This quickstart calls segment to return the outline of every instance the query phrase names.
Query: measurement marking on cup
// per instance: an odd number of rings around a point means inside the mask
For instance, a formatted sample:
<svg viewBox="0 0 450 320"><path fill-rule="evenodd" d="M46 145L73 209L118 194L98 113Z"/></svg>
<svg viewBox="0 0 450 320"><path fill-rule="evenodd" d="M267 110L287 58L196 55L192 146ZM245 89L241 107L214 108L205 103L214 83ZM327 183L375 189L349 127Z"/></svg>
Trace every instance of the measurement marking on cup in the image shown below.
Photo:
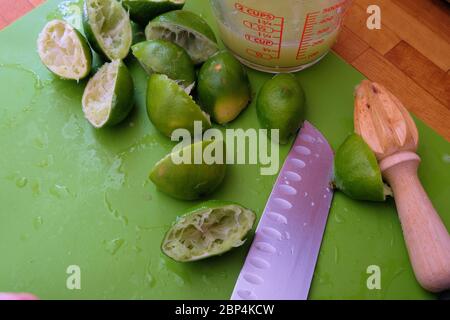
<svg viewBox="0 0 450 320"><path fill-rule="evenodd" d="M332 35L337 30L339 30L342 23L344 13L348 5L348 1L344 0L336 4L320 11L311 12L306 15L305 25L301 37L296 59L299 60L311 60L317 58L321 53L320 48L315 49L326 42L326 38Z"/></svg>
<svg viewBox="0 0 450 320"><path fill-rule="evenodd" d="M248 47L246 50L247 54L257 58L266 60L279 59L281 52L281 47L283 39L284 21L284 17L277 17L271 13L258 10L245 6L240 3L235 3L235 8L243 15L242 22L247 30L244 36L245 40L252 44L252 47Z"/></svg>

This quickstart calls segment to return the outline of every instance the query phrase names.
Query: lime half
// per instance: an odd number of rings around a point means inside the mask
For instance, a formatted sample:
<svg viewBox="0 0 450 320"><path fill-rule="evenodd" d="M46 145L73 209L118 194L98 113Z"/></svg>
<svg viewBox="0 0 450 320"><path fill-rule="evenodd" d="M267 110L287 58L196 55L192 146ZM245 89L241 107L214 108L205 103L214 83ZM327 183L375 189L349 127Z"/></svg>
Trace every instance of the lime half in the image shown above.
<svg viewBox="0 0 450 320"><path fill-rule="evenodd" d="M89 81L85 89L82 99L82 105L84 114L88 121L96 128L101 128L107 126L112 126L119 123L124 120L131 110L133 106L133 81L127 68L123 62L119 60L115 60L109 63L105 63Z"/></svg>
<svg viewBox="0 0 450 320"><path fill-rule="evenodd" d="M177 129L186 129L194 135L195 121L200 121L204 130L211 128L211 123L207 114L205 114L188 93L173 80L169 79L166 75L154 74L149 78L147 92L147 112L150 120L158 130L166 136L171 137L172 133Z"/></svg>
<svg viewBox="0 0 450 320"><path fill-rule="evenodd" d="M114 0L85 0L83 14L83 24L86 35L91 45L96 52L104 56L110 60L123 59L128 55L132 42L132 30L130 20L128 14L118 1Z"/></svg>
<svg viewBox="0 0 450 320"><path fill-rule="evenodd" d="M181 84L183 87L187 87L195 82L195 75L194 64L184 49L173 43L162 40L150 40L136 44L132 48L133 54L138 60L148 74L157 73L164 74Z"/></svg>
<svg viewBox="0 0 450 320"><path fill-rule="evenodd" d="M381 202L386 200L386 194L389 194L389 190L383 183L381 171L374 153L362 138L358 135L352 133L340 147L337 152L335 158L335 184L337 188L353 199L358 200L377 201Z"/></svg>
<svg viewBox="0 0 450 320"><path fill-rule="evenodd" d="M252 229L256 219L256 216L254 212L235 203L219 201L209 201L192 209L186 214L178 219L166 234L161 247L164 254L177 261L182 262L187 262L196 261L225 253L244 244L244 239Z"/></svg>
<svg viewBox="0 0 450 320"><path fill-rule="evenodd" d="M264 84L258 93L256 106L258 118L262 126L266 129L278 129L280 142L282 144L288 143L290 138L294 135L301 125L304 119L304 110L305 98L304 91L295 77L291 74L278 74Z"/></svg>
<svg viewBox="0 0 450 320"><path fill-rule="evenodd" d="M152 20L146 28L145 32L147 40L163 39L177 44L185 49L195 64L201 63L205 61L218 50L217 41L213 31L204 19L192 12L181 10L176 10L161 15Z"/></svg>
<svg viewBox="0 0 450 320"><path fill-rule="evenodd" d="M225 146L224 141L214 140L208 141L200 141L168 155L157 163L150 174L150 178L160 191L174 198L184 200L195 200L200 199L214 192L221 184L226 174L225 153ZM209 160L204 157L207 150L215 150L222 153L217 157L222 158L217 162L212 162L208 165ZM189 160L179 163L174 160L176 156ZM195 157L200 158L201 161L195 162Z"/></svg>
<svg viewBox="0 0 450 320"><path fill-rule="evenodd" d="M122 4L129 12L131 19L136 22L142 25L146 25L149 21L159 15L172 10L182 9L185 3L185 0L122 0Z"/></svg>
<svg viewBox="0 0 450 320"><path fill-rule="evenodd" d="M250 83L249 83L246 72L240 63L233 55L226 51L221 51L207 60L200 70L198 81L198 96L200 101L200 105L210 114L213 120L219 124L225 124L230 122L237 118L242 111L246 108L251 97Z"/></svg>
<svg viewBox="0 0 450 320"><path fill-rule="evenodd" d="M82 79L90 74L92 63L92 54L86 40L78 31L65 21L57 20L53 20L47 23L39 35L37 42L38 53L45 66L53 73L65 79L78 80Z"/></svg>

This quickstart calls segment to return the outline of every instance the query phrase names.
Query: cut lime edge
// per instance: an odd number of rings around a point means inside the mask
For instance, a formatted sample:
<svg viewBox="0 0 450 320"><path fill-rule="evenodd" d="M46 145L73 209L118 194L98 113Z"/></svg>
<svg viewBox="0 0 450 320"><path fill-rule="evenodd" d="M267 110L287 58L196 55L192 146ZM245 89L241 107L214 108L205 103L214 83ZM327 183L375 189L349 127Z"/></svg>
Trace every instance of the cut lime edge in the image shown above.
<svg viewBox="0 0 450 320"><path fill-rule="evenodd" d="M177 219L164 238L161 247L164 254L173 259L180 262L191 262L226 253L234 248L242 246L245 242L244 239L252 228L256 220L255 212L235 204L230 204L219 207L205 208L201 208ZM233 213L232 217L226 221L227 216L226 209ZM190 227L192 227L189 234L185 231ZM227 223L224 227L224 221Z"/></svg>
<svg viewBox="0 0 450 320"><path fill-rule="evenodd" d="M103 18L103 15L95 11L95 9L88 5L89 0L85 0L84 3L85 4L84 9L86 15L86 19L93 37L92 40L96 42L93 47L98 47L106 57L110 59L110 60L123 59L127 56L133 40L133 33L129 14L122 6L119 2L111 1L113 5L112 9L121 12L120 25L115 27L111 32L118 32L118 29L125 33L121 34L125 39L121 39L117 41L117 37L120 37L120 34L105 34L110 37L108 40L109 45L105 45L104 31L99 30L98 25L98 21L91 21L91 17L98 17ZM112 47L115 42L118 42L122 44L122 48Z"/></svg>
<svg viewBox="0 0 450 320"><path fill-rule="evenodd" d="M89 81L82 98L82 104L83 112L87 120L96 128L102 128L108 121L111 114L113 101L115 96L115 90L117 78L121 61L119 60L115 60L109 63L105 63Z"/></svg>
<svg viewBox="0 0 450 320"><path fill-rule="evenodd" d="M214 54L219 51L218 44L202 33L185 26L178 26L173 23L161 22L150 22L145 29L145 35L147 40L161 39L175 43L182 47L186 50L193 60L194 64L198 64L205 61ZM195 48L200 52L205 55L199 60L194 58L190 49L189 50L189 46L196 42L199 43L207 43L201 48ZM184 43L180 43L177 33L185 31L193 35L198 40L189 42L184 40ZM156 28L162 28L166 30L157 32L152 31ZM175 38L173 39L173 34L175 34Z"/></svg>
<svg viewBox="0 0 450 320"><path fill-rule="evenodd" d="M177 90L183 95L186 95L191 101L193 103L198 107L201 112L205 117L205 119L210 126L212 125L211 119L210 115L202 110L202 109L196 102L190 94L195 85L195 82L190 85L186 87L180 85L180 81L174 80L169 78L167 75L163 74L158 74L161 78L161 80L166 81L167 81L172 85L176 85Z"/></svg>
<svg viewBox="0 0 450 320"><path fill-rule="evenodd" d="M62 20L55 19L47 23L38 36L37 45L37 50L41 60L48 69L55 74L65 79L80 80L88 76L91 70L92 58L92 54L85 38L81 33L68 23ZM69 53L64 52L67 48L71 49ZM46 45L53 45L52 48L46 47ZM62 37L60 35L62 31Z"/></svg>

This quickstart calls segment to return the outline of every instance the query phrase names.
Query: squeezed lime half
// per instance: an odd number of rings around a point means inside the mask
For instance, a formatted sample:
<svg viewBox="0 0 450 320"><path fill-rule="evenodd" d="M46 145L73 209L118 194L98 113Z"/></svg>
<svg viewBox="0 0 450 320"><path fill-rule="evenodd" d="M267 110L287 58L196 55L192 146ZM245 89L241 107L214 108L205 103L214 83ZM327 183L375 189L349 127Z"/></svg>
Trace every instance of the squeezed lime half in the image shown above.
<svg viewBox="0 0 450 320"><path fill-rule="evenodd" d="M52 72L60 77L65 79L78 80L82 79L88 76L91 70L92 64L92 54L89 46L86 40L81 33L65 21L59 20L53 20L48 22L38 36L37 45L38 53L43 64Z"/></svg>
<svg viewBox="0 0 450 320"><path fill-rule="evenodd" d="M182 262L188 262L200 260L223 254L231 250L244 244L245 238L252 229L257 217L254 212L240 205L231 202L217 201L209 201L190 210L176 221L167 233L162 243L161 247L164 254L177 261Z"/></svg>
<svg viewBox="0 0 450 320"><path fill-rule="evenodd" d="M120 60L115 60L109 63L105 63L89 81L85 89L82 99L82 106L85 117L95 128L99 128L116 125L125 119L133 107L133 92L134 88L132 78L125 64Z"/></svg>
<svg viewBox="0 0 450 320"><path fill-rule="evenodd" d="M133 39L131 23L128 14L118 1L114 0L85 0L83 11L83 24L85 33L93 49L98 53L110 60L124 59L128 55Z"/></svg>
<svg viewBox="0 0 450 320"><path fill-rule="evenodd" d="M217 40L211 28L203 18L193 12L182 10L176 10L161 15L150 21L145 30L146 38L149 40L161 39L176 43L185 49L195 64L199 64L205 61L212 55L218 51Z"/></svg>

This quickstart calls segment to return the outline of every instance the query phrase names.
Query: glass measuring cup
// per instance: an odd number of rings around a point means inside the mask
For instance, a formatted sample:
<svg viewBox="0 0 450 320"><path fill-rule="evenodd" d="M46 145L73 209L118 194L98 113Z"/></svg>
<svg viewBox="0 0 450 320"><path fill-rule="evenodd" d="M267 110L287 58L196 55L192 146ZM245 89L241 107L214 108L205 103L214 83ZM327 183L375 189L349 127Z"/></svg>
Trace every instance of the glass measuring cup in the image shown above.
<svg viewBox="0 0 450 320"><path fill-rule="evenodd" d="M344 14L350 4L350 0L215 0L211 0L214 13L216 17L221 37L226 47L244 64L255 69L267 72L290 72L299 71L313 65L326 55L336 41L341 28Z"/></svg>

